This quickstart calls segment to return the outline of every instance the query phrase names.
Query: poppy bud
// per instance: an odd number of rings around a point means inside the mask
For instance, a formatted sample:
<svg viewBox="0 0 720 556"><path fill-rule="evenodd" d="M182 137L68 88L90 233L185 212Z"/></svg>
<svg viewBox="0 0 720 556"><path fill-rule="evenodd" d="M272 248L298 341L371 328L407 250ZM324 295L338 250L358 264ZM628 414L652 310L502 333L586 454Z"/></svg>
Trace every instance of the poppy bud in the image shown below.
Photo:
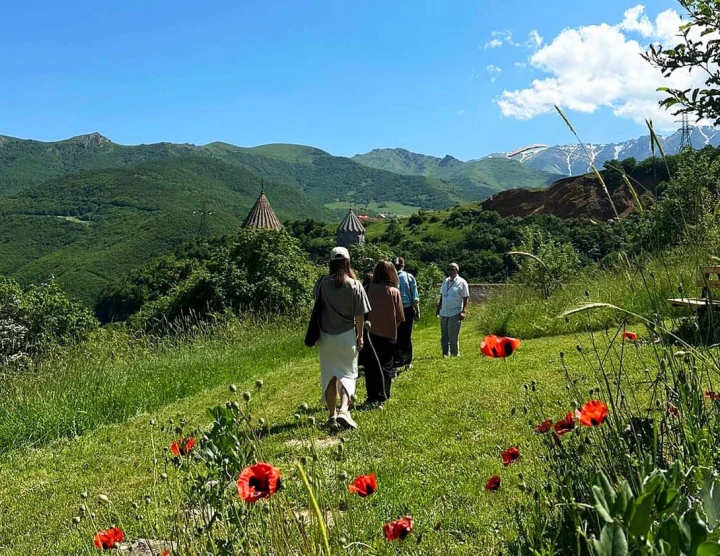
<svg viewBox="0 0 720 556"><path fill-rule="evenodd" d="M301 403L300 410L304 412L305 412L309 411L309 407L307 403L303 403L302 405Z"/></svg>
<svg viewBox="0 0 720 556"><path fill-rule="evenodd" d="M99 502L104 503L109 503L109 498L104 494L100 494L98 497Z"/></svg>
<svg viewBox="0 0 720 556"><path fill-rule="evenodd" d="M237 386L235 384L231 384L230 386L229 384L229 391L233 393L235 393L237 390Z"/></svg>
<svg viewBox="0 0 720 556"><path fill-rule="evenodd" d="M237 401L233 401L232 403L231 401L231 407L232 409L239 410L240 408L240 406Z"/></svg>
<svg viewBox="0 0 720 556"><path fill-rule="evenodd" d="M589 298L590 297L590 293L587 289L584 293L586 295L584 296Z"/></svg>
<svg viewBox="0 0 720 556"><path fill-rule="evenodd" d="M151 502L151 497L148 495L146 495L144 499L144 500L146 504L150 504Z"/></svg>
<svg viewBox="0 0 720 556"><path fill-rule="evenodd" d="M578 344L577 346L576 344L576 350L580 353L582 353L582 346Z"/></svg>
<svg viewBox="0 0 720 556"><path fill-rule="evenodd" d="M87 512L87 508L84 504L79 506L79 510L80 514L84 514Z"/></svg>
<svg viewBox="0 0 720 556"><path fill-rule="evenodd" d="M91 520L95 520L96 519L96 515L94 512L90 514L90 518Z"/></svg>
<svg viewBox="0 0 720 556"><path fill-rule="evenodd" d="M82 521L81 520L80 516L74 516L72 519L72 520L74 524L78 524Z"/></svg>
<svg viewBox="0 0 720 556"><path fill-rule="evenodd" d="M86 492L82 492L80 495L81 498L83 499L87 499L88 497L88 493Z"/></svg>
<svg viewBox="0 0 720 556"><path fill-rule="evenodd" d="M168 478L168 474L163 472L160 476L161 479L163 480L167 480Z"/></svg>
<svg viewBox="0 0 720 556"><path fill-rule="evenodd" d="M231 401L227 401L225 405L227 409L231 409L232 407L232 403Z"/></svg>
<svg viewBox="0 0 720 556"><path fill-rule="evenodd" d="M250 402L251 398L251 396L250 392L246 391L244 392L243 392L242 396L245 402Z"/></svg>
<svg viewBox="0 0 720 556"><path fill-rule="evenodd" d="M309 418L308 416L308 423L312 426L314 426L316 422L316 420L314 416L310 416Z"/></svg>
<svg viewBox="0 0 720 556"><path fill-rule="evenodd" d="M345 545L348 543L347 538L343 537L339 537L338 540L339 543L344 546Z"/></svg>
<svg viewBox="0 0 720 556"><path fill-rule="evenodd" d="M338 479L342 482L347 481L348 477L348 476L347 472L343 471L341 471L338 475Z"/></svg>
<svg viewBox="0 0 720 556"><path fill-rule="evenodd" d="M135 517L137 521L141 521L143 519L143 515L141 514L136 514L136 516Z"/></svg>
<svg viewBox="0 0 720 556"><path fill-rule="evenodd" d="M258 379L255 383L257 389L260 390L263 388L264 383L262 379Z"/></svg>
<svg viewBox="0 0 720 556"><path fill-rule="evenodd" d="M150 427L151 426L155 426L156 425L156 421L155 419L151 419L149 422Z"/></svg>
<svg viewBox="0 0 720 556"><path fill-rule="evenodd" d="M265 420L264 418L260 418L258 421L259 426L263 427L265 424Z"/></svg>
<svg viewBox="0 0 720 556"><path fill-rule="evenodd" d="M299 413L295 413L294 415L294 419L298 421L300 420L301 416Z"/></svg>

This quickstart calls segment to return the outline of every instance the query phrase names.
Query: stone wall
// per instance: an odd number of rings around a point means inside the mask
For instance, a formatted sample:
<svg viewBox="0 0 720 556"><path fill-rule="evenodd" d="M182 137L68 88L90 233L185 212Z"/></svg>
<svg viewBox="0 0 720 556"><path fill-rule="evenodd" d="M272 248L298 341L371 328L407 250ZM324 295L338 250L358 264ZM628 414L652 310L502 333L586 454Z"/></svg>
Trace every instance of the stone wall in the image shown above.
<svg viewBox="0 0 720 556"><path fill-rule="evenodd" d="M506 288L515 286L514 284L498 283L469 283L470 297L470 303L481 303L494 294L504 291ZM438 291L441 285L442 284L437 284Z"/></svg>
<svg viewBox="0 0 720 556"><path fill-rule="evenodd" d="M477 284L469 283L470 297L470 302L475 303L481 303L493 294L501 292L508 287L512 287L512 285L506 284Z"/></svg>

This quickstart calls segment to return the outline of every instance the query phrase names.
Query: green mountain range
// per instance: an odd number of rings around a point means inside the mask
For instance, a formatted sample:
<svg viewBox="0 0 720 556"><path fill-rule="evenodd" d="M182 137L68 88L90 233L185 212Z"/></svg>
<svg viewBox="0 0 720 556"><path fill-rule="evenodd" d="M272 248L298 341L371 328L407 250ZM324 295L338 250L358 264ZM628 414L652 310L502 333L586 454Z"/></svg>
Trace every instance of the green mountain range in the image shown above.
<svg viewBox="0 0 720 556"><path fill-rule="evenodd" d="M438 209L484 198L499 188L545 185L545 174L508 160L495 159L477 164L413 155L416 163L378 168L359 160L333 156L313 147L278 144L244 148L218 142L202 146L166 143L131 146L119 145L96 133L56 142L43 142L0 136L0 272L24 283L37 282L53 276L73 295L90 304L104 286L155 256L166 253L203 232L201 222L207 222L206 234L228 234L239 227L264 184L268 198L281 219L300 218L337 219L349 204L368 211L411 214L419 208Z"/></svg>
<svg viewBox="0 0 720 556"><path fill-rule="evenodd" d="M508 189L545 187L559 178L557 174L536 170L517 161L504 158L489 158L464 162L449 155L441 158L414 153L400 148L394 149L377 149L365 154L356 155L351 159L364 165L401 174L422 176L441 179L457 185L474 195L476 201Z"/></svg>

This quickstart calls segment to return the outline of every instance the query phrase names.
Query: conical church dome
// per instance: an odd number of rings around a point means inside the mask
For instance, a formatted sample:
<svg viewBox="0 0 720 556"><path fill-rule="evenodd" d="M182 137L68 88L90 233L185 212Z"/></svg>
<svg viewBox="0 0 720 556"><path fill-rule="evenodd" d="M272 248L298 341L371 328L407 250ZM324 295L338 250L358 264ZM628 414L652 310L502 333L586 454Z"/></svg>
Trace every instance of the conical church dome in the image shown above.
<svg viewBox="0 0 720 556"><path fill-rule="evenodd" d="M365 241L365 229L362 223L351 208L348 213L338 227L336 233L336 240L338 245L341 246L348 247L355 244L364 245Z"/></svg>
<svg viewBox="0 0 720 556"><path fill-rule="evenodd" d="M364 234L365 229L362 223L351 208L348 213L340 224L337 230L338 233L342 233L349 232L357 234Z"/></svg>
<svg viewBox="0 0 720 556"><path fill-rule="evenodd" d="M282 230L282 225L276 216L264 192L261 193L245 220L243 224L243 228Z"/></svg>

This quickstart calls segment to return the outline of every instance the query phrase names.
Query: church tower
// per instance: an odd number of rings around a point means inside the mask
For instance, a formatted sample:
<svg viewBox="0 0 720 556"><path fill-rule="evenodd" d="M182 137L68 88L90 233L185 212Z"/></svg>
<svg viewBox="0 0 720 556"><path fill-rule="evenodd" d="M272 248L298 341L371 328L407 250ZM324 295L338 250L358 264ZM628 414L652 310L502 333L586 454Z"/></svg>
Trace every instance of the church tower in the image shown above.
<svg viewBox="0 0 720 556"><path fill-rule="evenodd" d="M243 228L262 229L270 229L278 231L282 229L282 225L276 216L267 198L264 193L264 187L263 185L260 195L246 218L242 226Z"/></svg>
<svg viewBox="0 0 720 556"><path fill-rule="evenodd" d="M336 232L336 237L337 245L345 247L348 247L355 244L364 245L365 241L365 229L362 223L354 213L351 208L348 213L340 224Z"/></svg>

